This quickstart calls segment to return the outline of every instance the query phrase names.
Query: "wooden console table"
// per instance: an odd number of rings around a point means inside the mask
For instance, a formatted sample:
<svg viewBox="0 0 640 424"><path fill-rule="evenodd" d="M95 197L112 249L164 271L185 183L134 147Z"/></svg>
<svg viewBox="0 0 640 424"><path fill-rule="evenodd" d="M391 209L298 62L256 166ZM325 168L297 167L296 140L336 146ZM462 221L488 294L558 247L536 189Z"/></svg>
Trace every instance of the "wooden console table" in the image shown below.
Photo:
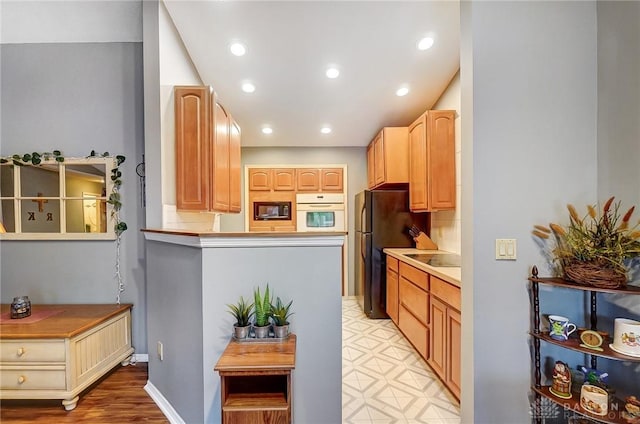
<svg viewBox="0 0 640 424"><path fill-rule="evenodd" d="M267 342L240 342L232 340L228 345L214 368L221 375L222 424L248 423L283 424L292 422L291 372L295 367L296 335L291 334L285 341Z"/></svg>
<svg viewBox="0 0 640 424"><path fill-rule="evenodd" d="M69 305L32 305L32 317L1 322L0 327L0 399L61 399L66 411L76 408L80 393L119 363L127 365L134 350L131 344L131 304L93 304ZM4 314L10 311L10 305L3 304L0 311ZM37 315L46 317L30 323Z"/></svg>

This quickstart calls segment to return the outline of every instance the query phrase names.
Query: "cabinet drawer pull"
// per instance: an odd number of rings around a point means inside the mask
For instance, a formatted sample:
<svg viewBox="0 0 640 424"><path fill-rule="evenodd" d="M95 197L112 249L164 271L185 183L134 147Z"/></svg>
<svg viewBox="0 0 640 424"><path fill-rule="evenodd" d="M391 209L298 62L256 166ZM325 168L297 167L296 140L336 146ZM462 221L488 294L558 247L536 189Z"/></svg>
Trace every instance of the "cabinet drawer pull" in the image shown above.
<svg viewBox="0 0 640 424"><path fill-rule="evenodd" d="M26 380L26 377L25 377L21 375L22 376L19 376L17 381L18 381L19 384L23 384Z"/></svg>
<svg viewBox="0 0 640 424"><path fill-rule="evenodd" d="M22 347L21 347L17 349L17 356L20 357L24 355L25 351L26 350Z"/></svg>

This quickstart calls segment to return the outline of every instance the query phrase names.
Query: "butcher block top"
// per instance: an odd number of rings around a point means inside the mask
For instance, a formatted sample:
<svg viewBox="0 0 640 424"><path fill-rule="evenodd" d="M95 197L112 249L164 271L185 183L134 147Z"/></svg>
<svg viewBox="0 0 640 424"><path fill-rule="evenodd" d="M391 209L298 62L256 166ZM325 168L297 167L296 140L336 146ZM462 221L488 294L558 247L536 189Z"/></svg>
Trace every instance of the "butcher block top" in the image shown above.
<svg viewBox="0 0 640 424"><path fill-rule="evenodd" d="M10 319L11 304L1 304L0 339L28 339L71 338L101 323L130 309L133 304L71 304L32 304L31 316L18 319Z"/></svg>
<svg viewBox="0 0 640 424"><path fill-rule="evenodd" d="M237 341L231 340L213 369L222 373L227 372L247 371L256 370L290 370L295 368L296 342L296 335L291 333L285 341L263 342Z"/></svg>

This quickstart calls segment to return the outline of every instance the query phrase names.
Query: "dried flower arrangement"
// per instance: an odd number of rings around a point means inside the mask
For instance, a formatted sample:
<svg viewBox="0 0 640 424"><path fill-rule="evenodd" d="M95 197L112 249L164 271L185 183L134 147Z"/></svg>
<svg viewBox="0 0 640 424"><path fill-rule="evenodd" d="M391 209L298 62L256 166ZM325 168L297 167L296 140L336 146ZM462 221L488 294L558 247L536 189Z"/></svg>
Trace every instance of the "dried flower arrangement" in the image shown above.
<svg viewBox="0 0 640 424"><path fill-rule="evenodd" d="M545 242L554 240L556 245L551 248L551 255L559 274L572 281L600 287L614 288L624 286L628 280L629 260L640 256L640 221L634 225L630 225L630 220L635 208L633 205L620 219L620 202L614 203L614 197L610 197L604 205L600 214L595 206L587 205L587 215L581 218L573 205L568 204L570 223L566 228L554 223L548 226L534 225L533 235Z"/></svg>

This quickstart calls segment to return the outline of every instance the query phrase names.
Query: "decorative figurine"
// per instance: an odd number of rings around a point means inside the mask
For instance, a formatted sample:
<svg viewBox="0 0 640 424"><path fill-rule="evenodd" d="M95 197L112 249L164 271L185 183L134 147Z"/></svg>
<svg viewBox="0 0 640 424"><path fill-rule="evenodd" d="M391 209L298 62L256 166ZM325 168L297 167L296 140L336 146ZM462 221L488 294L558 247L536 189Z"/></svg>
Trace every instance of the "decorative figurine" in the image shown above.
<svg viewBox="0 0 640 424"><path fill-rule="evenodd" d="M571 373L569 368L567 364L560 361L556 361L554 368L552 377L553 381L550 391L553 394L558 397L566 399L570 399L572 397L571 390Z"/></svg>
<svg viewBox="0 0 640 424"><path fill-rule="evenodd" d="M608 373L599 371L595 369L582 366L581 369L584 374L584 384L589 384L600 387L607 390L607 385L604 378L608 377Z"/></svg>

